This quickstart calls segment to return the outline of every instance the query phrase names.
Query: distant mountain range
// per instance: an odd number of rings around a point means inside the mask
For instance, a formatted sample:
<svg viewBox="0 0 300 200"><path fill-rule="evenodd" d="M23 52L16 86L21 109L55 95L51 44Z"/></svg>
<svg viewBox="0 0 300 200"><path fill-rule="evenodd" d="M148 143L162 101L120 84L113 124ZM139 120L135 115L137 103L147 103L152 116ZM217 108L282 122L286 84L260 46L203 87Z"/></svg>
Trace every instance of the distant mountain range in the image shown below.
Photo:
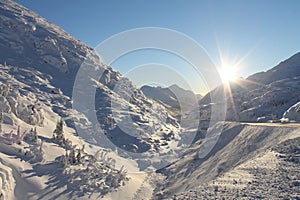
<svg viewBox="0 0 300 200"><path fill-rule="evenodd" d="M202 97L202 96L198 94L194 94L192 91L184 89L175 84L165 88L161 87L143 86L141 88L142 92L148 97L158 102L166 107L169 111L177 116L180 115L181 112L184 113L190 112L192 108L194 108L197 103Z"/></svg>

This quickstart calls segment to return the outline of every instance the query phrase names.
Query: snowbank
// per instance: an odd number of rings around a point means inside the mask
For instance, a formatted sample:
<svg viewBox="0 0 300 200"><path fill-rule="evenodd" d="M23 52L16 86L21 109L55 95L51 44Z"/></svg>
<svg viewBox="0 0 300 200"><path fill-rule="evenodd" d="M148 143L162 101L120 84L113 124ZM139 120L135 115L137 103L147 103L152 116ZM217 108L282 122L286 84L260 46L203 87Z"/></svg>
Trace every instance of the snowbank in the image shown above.
<svg viewBox="0 0 300 200"><path fill-rule="evenodd" d="M290 120L291 121L293 121L300 122L300 102L297 103L291 107L284 113L283 118L286 118Z"/></svg>

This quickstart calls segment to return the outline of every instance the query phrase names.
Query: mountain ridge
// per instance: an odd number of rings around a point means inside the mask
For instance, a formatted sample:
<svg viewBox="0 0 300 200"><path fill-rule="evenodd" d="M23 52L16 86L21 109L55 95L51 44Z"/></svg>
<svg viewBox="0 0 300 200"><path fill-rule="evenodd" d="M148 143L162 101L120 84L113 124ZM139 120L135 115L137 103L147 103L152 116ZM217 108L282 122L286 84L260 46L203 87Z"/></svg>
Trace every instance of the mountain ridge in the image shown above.
<svg viewBox="0 0 300 200"><path fill-rule="evenodd" d="M257 73L245 79L238 79L229 83L230 84L220 86L206 95L199 101L200 107L203 107L201 112L209 112L209 106L211 102L210 97L211 94L216 93L223 88L225 90L227 98L227 115L226 120L231 121L247 121L256 122L257 120L262 121L266 121L271 120L275 115L277 119L282 118L284 114L291 106L300 101L300 53L298 53L277 65L266 72Z"/></svg>

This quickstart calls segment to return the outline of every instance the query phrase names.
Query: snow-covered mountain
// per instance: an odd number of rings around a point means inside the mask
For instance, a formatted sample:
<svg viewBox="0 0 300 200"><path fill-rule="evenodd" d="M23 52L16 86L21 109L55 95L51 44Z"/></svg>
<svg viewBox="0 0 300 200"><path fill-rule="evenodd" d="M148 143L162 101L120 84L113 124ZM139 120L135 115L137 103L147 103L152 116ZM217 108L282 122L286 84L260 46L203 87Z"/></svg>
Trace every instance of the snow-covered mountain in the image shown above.
<svg viewBox="0 0 300 200"><path fill-rule="evenodd" d="M157 158L171 151L170 145L174 145L174 140L181 140L177 134L179 128L178 123L163 106L148 98L129 80L124 78L110 67L101 62L100 58L94 50L71 36L55 25L20 5L10 0L0 0L0 7L0 106L1 112L0 155L1 193L0 198L11 199L53 199L80 198L85 199L89 197L95 199L102 195L120 195L112 192L121 186L125 195L134 196L141 185L145 186L142 181L147 177L142 174L137 174L126 175L125 170L135 171L168 161ZM84 62L84 70L103 73L101 77L88 77L88 86L96 90L96 97L90 97L96 101L92 111L77 106L78 110L72 108L72 101L73 88L78 70L82 68ZM98 124L93 124L89 116L89 112L95 112ZM75 88L77 93L84 92L88 88L84 86ZM138 160L134 160L130 153L140 153ZM131 185L137 183L137 187L128 187L126 183L132 179ZM115 153L104 145L112 147L106 141L112 142ZM59 131L64 127L64 137ZM124 168L117 161L122 161ZM116 90L115 86L122 87ZM120 155L128 159L123 159Z"/></svg>
<svg viewBox="0 0 300 200"><path fill-rule="evenodd" d="M295 176L299 171L298 140L294 140L300 133L299 128L287 125L253 124L226 122L216 145L206 157L200 158L198 154L203 145L209 144L210 140L203 139L209 121L211 104L209 94L200 100L200 126L198 130L198 108L184 115L181 125L169 112L171 106L176 108L195 105L190 100L195 95L176 86L165 88L149 88L150 94L135 87L133 83L103 63L95 51L65 32L60 28L20 5L10 0L0 0L0 188L0 199L139 199L153 199L153 193L159 199L167 197L194 199L213 197L211 191L216 195L227 190L221 184L225 181L232 181L239 193L261 182L267 188L264 177L258 180L252 177L265 175L274 169L276 173L282 175L271 184L283 194L299 193L299 177ZM254 121L259 117L272 118L272 114L295 120L299 120L299 67L300 53L267 72L254 75L246 79L242 79L230 85L231 97L227 90L228 106L227 120ZM87 107L88 101L74 107L74 94L85 94L91 88L95 89L96 93L91 102L95 101L94 108ZM194 146L176 146L193 131L198 133ZM89 73L87 85L76 85L76 80L87 77L76 76L79 70ZM153 168L164 166L170 164L158 172L164 175L153 173ZM278 186L278 180L284 180L284 185L290 188L285 190ZM94 124L89 113L95 113L98 124ZM216 123L210 130L218 130L220 123ZM268 168L269 160L275 163L272 169ZM275 199L278 192L265 198ZM246 184L239 180L248 177ZM92 76L97 73L101 72L101 77ZM257 162L266 168L256 167ZM178 155L182 155L178 161L174 161ZM114 149L109 146L108 142L114 144ZM232 180L232 174L239 178ZM176 196L171 196L179 192L183 192ZM206 189L209 194L202 194ZM214 93L223 88L217 88ZM148 173L140 172L146 169ZM249 196L255 198L261 196Z"/></svg>
<svg viewBox="0 0 300 200"><path fill-rule="evenodd" d="M197 103L198 99L199 101L201 97L202 96L194 94L192 91L184 89L175 84L165 88L160 87L146 86L142 86L141 89L144 94L148 97L162 104L166 107L172 112L176 115L180 115L182 113L186 113L190 111L194 108Z"/></svg>
<svg viewBox="0 0 300 200"><path fill-rule="evenodd" d="M254 122L259 121L267 121L274 118L278 119L282 118L285 111L300 100L300 53L295 54L295 55L266 72L257 73L245 79L241 79L231 82L227 85L224 85L226 91L227 111L227 115L226 119L230 121L250 121ZM209 113L210 106L210 95L215 92L218 92L219 88L212 91L200 100L200 113ZM207 116L209 119L209 114Z"/></svg>
<svg viewBox="0 0 300 200"><path fill-rule="evenodd" d="M273 68L265 72L256 73L256 74L249 76L247 79L251 81L261 83L268 84L281 80L289 78L299 77L300 75L300 52L299 52L287 59L288 60L283 61Z"/></svg>
<svg viewBox="0 0 300 200"><path fill-rule="evenodd" d="M48 74L52 83L58 88L61 88L64 93L70 96L72 91L73 82L71 81L75 76L78 69L87 54L94 54L91 49L65 32L60 28L22 6L12 1L4 0L0 2L1 17L0 15L0 25L1 29L0 34L1 41L0 46L1 52L0 61L3 65L5 63L8 65L34 68Z"/></svg>
<svg viewBox="0 0 300 200"><path fill-rule="evenodd" d="M30 70L34 68L45 75L44 79L48 82L63 94L71 98L76 75L80 67L85 62L89 64L84 66L92 70L102 72L102 76L97 79L92 79L88 81L89 86L93 85L97 88L95 104L97 118L101 127L109 136L117 146L123 147L127 150L132 150L128 143L140 147L137 151L146 151L154 148L154 142L136 139L126 133L115 124L121 125L128 115L133 123L129 131L136 135L133 131L140 128L139 134L146 134L148 139L150 135L155 133L162 135L177 131L178 127L175 119L170 116L165 108L149 99L127 79L122 78L121 74L102 63L99 57L95 51L81 42L75 39L60 28L20 5L12 1L6 0L0 2L0 48L2 52L0 56L0 63L10 66L14 66ZM58 113L63 117L70 116L71 110L71 104L70 100L61 105L61 108L54 107L54 111ZM50 92L49 88L31 85L31 90L46 92ZM122 82L124 88L121 90L122 94L115 91L115 86L118 82ZM87 89L84 85L83 88L76 88L77 93L83 92ZM91 130L89 128L84 136L91 140L96 138L90 138L88 134ZM111 109L111 102L115 102L119 105L114 106L115 111ZM113 112L120 114L113 118ZM77 122L83 121L78 118ZM127 97L133 93L135 95ZM79 110L79 112L84 112L84 110ZM70 126L72 122L68 122ZM61 93L58 91L51 91L56 92Z"/></svg>

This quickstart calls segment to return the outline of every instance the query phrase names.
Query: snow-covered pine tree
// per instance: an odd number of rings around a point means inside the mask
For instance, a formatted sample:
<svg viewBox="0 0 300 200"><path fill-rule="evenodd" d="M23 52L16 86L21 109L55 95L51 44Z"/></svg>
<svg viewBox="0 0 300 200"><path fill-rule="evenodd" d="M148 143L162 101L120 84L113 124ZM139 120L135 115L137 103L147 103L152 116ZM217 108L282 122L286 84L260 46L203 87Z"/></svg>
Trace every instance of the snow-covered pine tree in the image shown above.
<svg viewBox="0 0 300 200"><path fill-rule="evenodd" d="M33 142L36 143L37 143L38 139L37 131L36 126L33 131Z"/></svg>
<svg viewBox="0 0 300 200"><path fill-rule="evenodd" d="M35 126L34 130L32 127L30 130L28 134L25 134L24 132L25 137L23 136L21 136L25 138L24 139L28 142L37 144L38 140L37 130Z"/></svg>
<svg viewBox="0 0 300 200"><path fill-rule="evenodd" d="M15 131L11 130L8 134L7 137L7 141L9 145L10 143L10 145L14 143L15 142L13 136L13 132Z"/></svg>
<svg viewBox="0 0 300 200"><path fill-rule="evenodd" d="M20 141L23 141L25 137L27 134L27 130L25 130L21 135Z"/></svg>
<svg viewBox="0 0 300 200"><path fill-rule="evenodd" d="M77 163L81 163L81 159L82 155L81 153L81 149L78 149L78 152L76 156L76 161Z"/></svg>
<svg viewBox="0 0 300 200"><path fill-rule="evenodd" d="M31 128L28 133L25 137L25 140L28 142L32 142L33 128Z"/></svg>
<svg viewBox="0 0 300 200"><path fill-rule="evenodd" d="M41 140L40 147L39 146L39 151L40 155L43 155L44 153L43 148L44 140Z"/></svg>
<svg viewBox="0 0 300 200"><path fill-rule="evenodd" d="M60 143L63 144L65 143L65 138L63 132L63 120L62 118L57 122L56 127L55 131L54 129L53 136L54 140L55 140Z"/></svg>
<svg viewBox="0 0 300 200"><path fill-rule="evenodd" d="M72 164L76 164L77 162L76 155L75 154L75 150L76 146L73 146L71 149L69 156L69 162Z"/></svg>
<svg viewBox="0 0 300 200"><path fill-rule="evenodd" d="M20 131L20 126L18 126L17 133L17 144L19 144L20 146L21 142L22 135Z"/></svg>
<svg viewBox="0 0 300 200"><path fill-rule="evenodd" d="M61 158L61 162L63 167L67 167L69 164L69 157L67 149L65 149L65 156L64 154Z"/></svg>

